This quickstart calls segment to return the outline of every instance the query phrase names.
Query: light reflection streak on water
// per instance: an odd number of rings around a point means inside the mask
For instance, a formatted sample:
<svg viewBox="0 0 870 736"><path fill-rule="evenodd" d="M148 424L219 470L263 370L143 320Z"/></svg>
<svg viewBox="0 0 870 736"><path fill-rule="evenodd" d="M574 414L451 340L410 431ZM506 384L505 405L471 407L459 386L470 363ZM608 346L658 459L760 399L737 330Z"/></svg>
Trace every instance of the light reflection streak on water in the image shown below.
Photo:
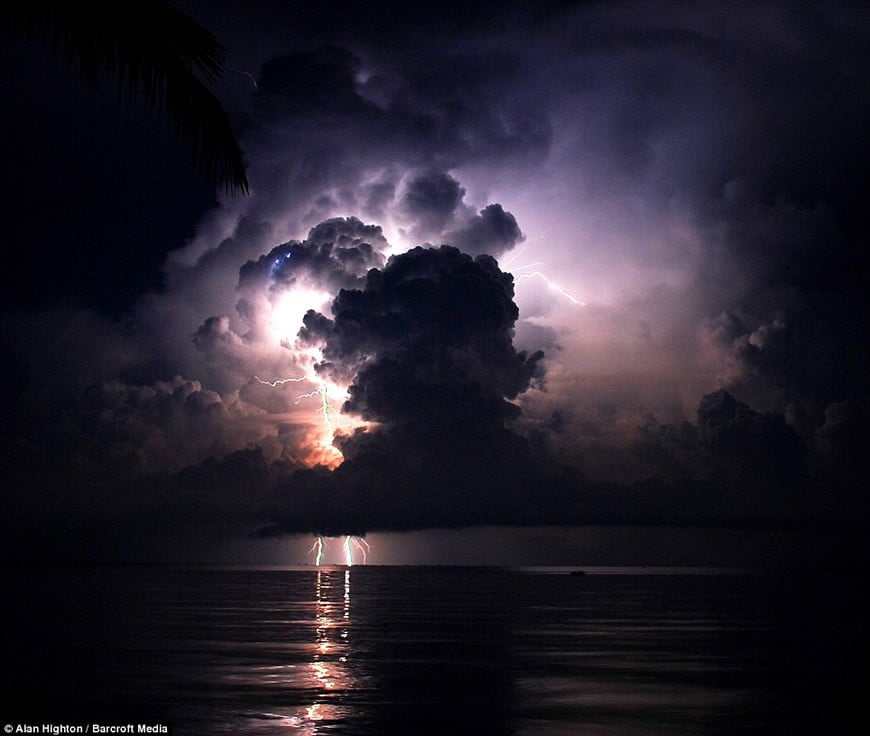
<svg viewBox="0 0 870 736"><path fill-rule="evenodd" d="M342 596L339 600L333 588L335 573L318 570L315 583L315 646L309 666L315 691L315 700L304 710L304 716L311 729L312 736L320 732L318 725L341 718L344 711L339 700L340 694L353 689L356 680L348 663L350 643L351 580L349 568L344 570Z"/></svg>

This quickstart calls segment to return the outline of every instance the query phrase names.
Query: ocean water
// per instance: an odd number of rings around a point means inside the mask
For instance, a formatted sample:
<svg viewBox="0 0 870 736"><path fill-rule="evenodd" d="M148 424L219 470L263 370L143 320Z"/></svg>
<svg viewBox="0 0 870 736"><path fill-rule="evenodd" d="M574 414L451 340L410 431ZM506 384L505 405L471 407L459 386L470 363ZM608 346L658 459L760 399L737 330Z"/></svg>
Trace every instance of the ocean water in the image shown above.
<svg viewBox="0 0 870 736"><path fill-rule="evenodd" d="M327 735L464 734L566 735L847 733L852 715L862 720L868 649L865 572L758 574L706 569L586 568L586 575L570 575L568 569L523 569L360 566L280 569L129 568L4 570L2 645L2 723L161 723L177 734Z"/></svg>

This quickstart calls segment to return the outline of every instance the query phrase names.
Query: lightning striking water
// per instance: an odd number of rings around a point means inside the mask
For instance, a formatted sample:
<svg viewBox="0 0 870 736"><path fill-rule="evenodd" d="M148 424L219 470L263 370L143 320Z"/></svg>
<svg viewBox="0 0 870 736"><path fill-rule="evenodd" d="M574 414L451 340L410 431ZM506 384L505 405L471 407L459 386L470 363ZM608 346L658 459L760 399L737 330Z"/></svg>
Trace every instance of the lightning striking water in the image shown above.
<svg viewBox="0 0 870 736"><path fill-rule="evenodd" d="M362 538L358 537L352 537L352 541L355 548L361 553L362 557L362 564L367 564L367 557L370 550L370 546L366 540Z"/></svg>
<svg viewBox="0 0 870 736"><path fill-rule="evenodd" d="M297 404L304 399L320 397L323 420L331 437L335 429L331 415L335 411L330 403L326 383L322 381L315 390L301 394L293 402ZM349 567L355 564L354 551L358 552L362 558L362 564L366 563L367 555L370 550L369 544L362 539L348 535L344 537L343 546L345 564ZM309 551L315 555L315 565L319 567L323 564L326 544L323 536L318 536ZM262 379L258 376L253 376L257 382L275 388L285 384L312 380L308 377L294 377L269 381Z"/></svg>
<svg viewBox="0 0 870 736"><path fill-rule="evenodd" d="M343 539L342 544L345 565L350 567L356 564L367 564L367 557L370 550L370 545L362 538L350 535L346 535ZM315 554L315 565L320 567L323 563L326 547L326 541L322 536L318 536L309 551L309 554ZM358 563L357 559L362 560Z"/></svg>
<svg viewBox="0 0 870 736"><path fill-rule="evenodd" d="M355 564L354 555L354 550L357 550L362 556L362 564L366 564L367 559L367 555L370 550L369 544L361 538L348 535L344 537L343 546L345 557L345 564L349 567Z"/></svg>
<svg viewBox="0 0 870 736"><path fill-rule="evenodd" d="M322 537L318 536L315 541L310 550L309 549L309 554L313 552L315 553L315 563L318 567L322 564L324 552L324 542Z"/></svg>

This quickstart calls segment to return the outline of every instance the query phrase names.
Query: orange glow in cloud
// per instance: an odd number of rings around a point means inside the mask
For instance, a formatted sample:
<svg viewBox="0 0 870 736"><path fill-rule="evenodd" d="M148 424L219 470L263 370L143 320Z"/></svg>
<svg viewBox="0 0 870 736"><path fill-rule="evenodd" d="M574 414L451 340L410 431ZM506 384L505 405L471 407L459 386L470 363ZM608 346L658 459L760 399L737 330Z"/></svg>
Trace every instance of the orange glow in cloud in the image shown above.
<svg viewBox="0 0 870 736"><path fill-rule="evenodd" d="M303 324L303 316L310 310L323 312L332 297L326 292L304 287L292 287L278 295L272 303L270 323L272 338L277 349L293 351L301 375L285 377L254 377L259 383L276 388L283 387L287 384L299 383L299 391L294 403L300 406L307 403L311 406L311 432L298 460L309 467L323 465L333 470L343 463L344 458L341 452L334 444L336 433L352 431L358 428L367 428L369 423L341 414L341 408L347 398L347 386L342 386L323 379L314 369L323 357L319 348L299 346L295 338Z"/></svg>

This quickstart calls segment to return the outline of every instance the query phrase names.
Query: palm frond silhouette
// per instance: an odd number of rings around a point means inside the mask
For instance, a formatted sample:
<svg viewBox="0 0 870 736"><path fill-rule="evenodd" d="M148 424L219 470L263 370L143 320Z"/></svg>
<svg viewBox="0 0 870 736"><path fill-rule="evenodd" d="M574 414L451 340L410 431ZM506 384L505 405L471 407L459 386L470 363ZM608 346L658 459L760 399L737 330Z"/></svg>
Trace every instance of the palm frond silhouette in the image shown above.
<svg viewBox="0 0 870 736"><path fill-rule="evenodd" d="M248 192L249 188L243 158L226 112L208 86L222 76L225 49L215 37L182 12L167 3L154 0L134 0L113 4L86 0L82 2L62 2L47 0L30 0L25 2L7 3L0 10L0 24L13 34L44 42L68 63L77 64L86 79L97 83L104 73L117 75L119 99L130 102L139 97L161 117L165 118L173 132L189 144L194 167L216 186L222 186L228 192Z"/></svg>

